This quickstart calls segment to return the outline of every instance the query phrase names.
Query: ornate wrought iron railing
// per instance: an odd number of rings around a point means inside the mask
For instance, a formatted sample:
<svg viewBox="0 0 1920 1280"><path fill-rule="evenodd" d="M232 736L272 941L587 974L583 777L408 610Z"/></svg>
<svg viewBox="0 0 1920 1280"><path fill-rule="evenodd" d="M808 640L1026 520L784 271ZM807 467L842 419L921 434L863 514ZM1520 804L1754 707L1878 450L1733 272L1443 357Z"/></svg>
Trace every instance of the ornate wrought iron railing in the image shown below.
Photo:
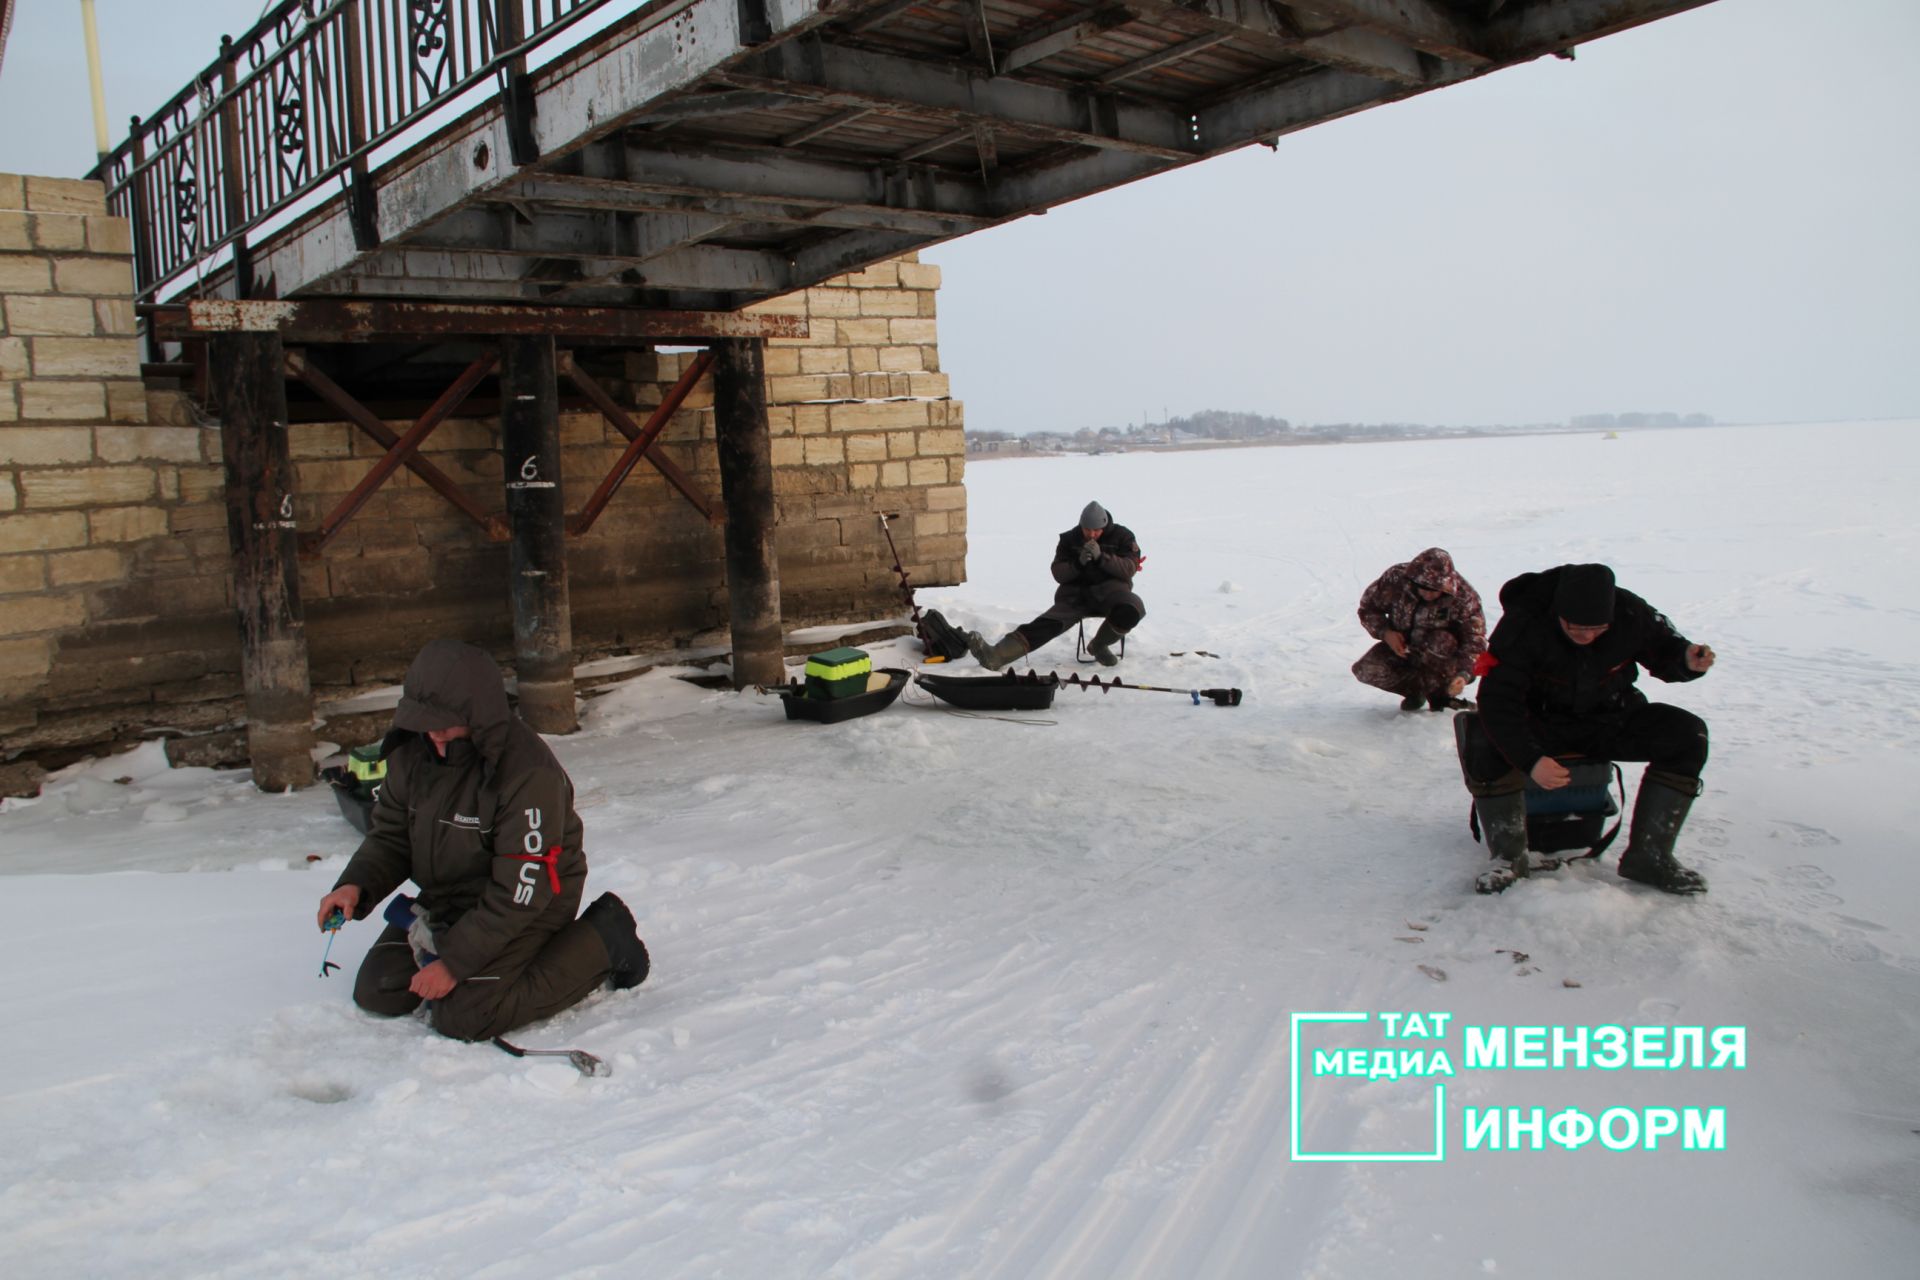
<svg viewBox="0 0 1920 1280"><path fill-rule="evenodd" d="M231 250L242 297L251 290L248 234L337 178L344 183L357 242L370 249L376 239L369 157L376 149L422 123L490 77L499 77L518 163L532 159L531 92L526 70L528 54L610 0L283 0L238 41L223 38L219 57L151 117L133 120L130 135L92 173L108 185L109 210L132 221L138 295L149 300L187 272L200 272Z"/></svg>

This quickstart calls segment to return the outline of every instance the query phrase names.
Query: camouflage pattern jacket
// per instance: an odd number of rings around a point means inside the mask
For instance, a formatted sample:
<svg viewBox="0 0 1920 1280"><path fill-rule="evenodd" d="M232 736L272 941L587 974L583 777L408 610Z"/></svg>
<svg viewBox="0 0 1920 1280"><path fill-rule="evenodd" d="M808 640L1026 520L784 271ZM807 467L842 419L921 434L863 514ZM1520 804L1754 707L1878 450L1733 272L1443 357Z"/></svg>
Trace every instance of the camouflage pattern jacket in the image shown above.
<svg viewBox="0 0 1920 1280"><path fill-rule="evenodd" d="M1363 592L1358 612L1362 627L1378 641L1389 631L1398 631L1406 637L1408 661L1471 677L1477 657L1487 649L1485 616L1479 595L1456 571L1450 555L1441 548L1429 548L1407 562L1390 567ZM1446 593L1431 603L1419 596L1421 586Z"/></svg>

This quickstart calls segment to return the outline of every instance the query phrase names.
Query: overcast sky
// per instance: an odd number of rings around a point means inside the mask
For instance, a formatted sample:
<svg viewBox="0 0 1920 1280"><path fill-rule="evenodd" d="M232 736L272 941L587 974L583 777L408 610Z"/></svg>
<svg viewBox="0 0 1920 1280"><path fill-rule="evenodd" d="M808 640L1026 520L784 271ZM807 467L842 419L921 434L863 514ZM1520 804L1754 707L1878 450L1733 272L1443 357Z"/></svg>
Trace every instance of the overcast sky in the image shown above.
<svg viewBox="0 0 1920 1280"><path fill-rule="evenodd" d="M1311 421L1558 422L1574 414L1640 409L1708 413L1725 422L1920 416L1920 79L1909 63L1920 36L1917 0L1725 0L1581 49L1576 62L1548 59L1357 116L1086 200L925 252L943 267L941 357L974 430L1115 426L1217 407ZM0 171L76 176L92 165L92 136L78 0L21 0L0 80ZM260 0L98 0L111 121L153 110L261 12Z"/></svg>

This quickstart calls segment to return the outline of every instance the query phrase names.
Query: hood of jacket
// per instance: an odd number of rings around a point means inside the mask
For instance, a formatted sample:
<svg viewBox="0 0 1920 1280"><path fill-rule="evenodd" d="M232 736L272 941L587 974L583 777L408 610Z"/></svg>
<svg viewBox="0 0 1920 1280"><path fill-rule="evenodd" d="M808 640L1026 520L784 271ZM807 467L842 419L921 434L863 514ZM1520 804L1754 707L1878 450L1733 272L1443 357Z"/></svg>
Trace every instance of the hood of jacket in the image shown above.
<svg viewBox="0 0 1920 1280"><path fill-rule="evenodd" d="M1505 583L1500 590L1499 597L1503 612L1533 615L1550 622L1554 617L1554 603L1562 570L1569 566L1562 565L1547 570L1519 575Z"/></svg>
<svg viewBox="0 0 1920 1280"><path fill-rule="evenodd" d="M467 725L475 748L489 764L497 763L509 737L513 718L499 667L487 652L457 640L439 639L425 645L407 670L392 727L383 744L383 754L388 754L410 735Z"/></svg>
<svg viewBox="0 0 1920 1280"><path fill-rule="evenodd" d="M1443 549L1436 547L1421 552L1406 564L1407 577L1415 586L1441 591L1448 595L1459 595L1461 580L1449 553Z"/></svg>

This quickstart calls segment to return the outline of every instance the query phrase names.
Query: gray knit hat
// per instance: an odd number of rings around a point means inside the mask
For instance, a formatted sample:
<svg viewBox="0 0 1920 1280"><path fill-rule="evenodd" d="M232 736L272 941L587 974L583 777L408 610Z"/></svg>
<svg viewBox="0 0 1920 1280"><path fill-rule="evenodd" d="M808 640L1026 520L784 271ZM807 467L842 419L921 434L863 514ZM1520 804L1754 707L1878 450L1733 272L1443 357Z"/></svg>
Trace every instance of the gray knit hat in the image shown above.
<svg viewBox="0 0 1920 1280"><path fill-rule="evenodd" d="M1111 518L1107 510L1095 500L1087 504L1079 517L1079 528L1103 530L1109 525Z"/></svg>

